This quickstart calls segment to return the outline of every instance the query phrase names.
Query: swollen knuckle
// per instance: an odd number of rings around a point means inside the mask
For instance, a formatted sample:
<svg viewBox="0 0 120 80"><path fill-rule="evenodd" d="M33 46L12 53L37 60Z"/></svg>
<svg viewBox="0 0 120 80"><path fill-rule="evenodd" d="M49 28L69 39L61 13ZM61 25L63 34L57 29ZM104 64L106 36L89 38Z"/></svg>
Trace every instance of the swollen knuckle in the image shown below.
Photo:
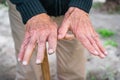
<svg viewBox="0 0 120 80"><path fill-rule="evenodd" d="M84 39L84 35L78 35L78 38L83 39Z"/></svg>
<svg viewBox="0 0 120 80"><path fill-rule="evenodd" d="M81 36L79 40L82 42L86 42L86 39L82 37Z"/></svg>
<svg viewBox="0 0 120 80"><path fill-rule="evenodd" d="M95 43L94 39L90 38L89 39L91 43L91 44L95 44Z"/></svg>
<svg viewBox="0 0 120 80"><path fill-rule="evenodd" d="M35 42L31 41L30 40L29 45L34 45L34 43Z"/></svg>
<svg viewBox="0 0 120 80"><path fill-rule="evenodd" d="M93 39L97 42L99 42L99 38L97 37Z"/></svg>
<svg viewBox="0 0 120 80"><path fill-rule="evenodd" d="M39 40L39 44L44 44L45 42L45 40Z"/></svg>
<svg viewBox="0 0 120 80"><path fill-rule="evenodd" d="M45 46L45 44L43 43L38 43L38 49L40 50L44 48Z"/></svg>
<svg viewBox="0 0 120 80"><path fill-rule="evenodd" d="M86 35L88 38L92 38L92 34L88 34Z"/></svg>
<svg viewBox="0 0 120 80"><path fill-rule="evenodd" d="M40 43L38 44L39 48L44 48L46 46L44 44Z"/></svg>
<svg viewBox="0 0 120 80"><path fill-rule="evenodd" d="M95 38L99 38L99 36L96 32L94 36Z"/></svg>
<svg viewBox="0 0 120 80"><path fill-rule="evenodd" d="M51 37L52 39L56 39L57 37L57 35L52 35Z"/></svg>
<svg viewBox="0 0 120 80"><path fill-rule="evenodd" d="M52 25L55 26L50 29L50 30L54 32L57 32L57 30L56 26Z"/></svg>
<svg viewBox="0 0 120 80"><path fill-rule="evenodd" d="M91 41L91 45L95 45L95 43L92 39Z"/></svg>

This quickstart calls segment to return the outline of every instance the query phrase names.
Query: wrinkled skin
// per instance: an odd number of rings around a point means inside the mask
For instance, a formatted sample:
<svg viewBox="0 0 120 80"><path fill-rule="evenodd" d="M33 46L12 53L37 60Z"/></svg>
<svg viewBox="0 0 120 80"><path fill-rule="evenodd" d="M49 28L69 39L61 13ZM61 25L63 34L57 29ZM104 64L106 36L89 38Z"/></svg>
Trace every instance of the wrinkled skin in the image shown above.
<svg viewBox="0 0 120 80"><path fill-rule="evenodd" d="M23 61L23 64L26 65L27 65L29 61L34 49L36 45L37 43L38 45L38 50L37 54L36 63L41 63L43 61L45 48L46 46L46 41L48 41L49 47L49 52L51 53L56 50L57 40L57 27L56 23L52 20L50 18L47 14L44 13L42 14L35 16L28 21L26 25L26 29L25 38L22 44L20 52L18 56L18 60L21 61Z"/></svg>
<svg viewBox="0 0 120 80"><path fill-rule="evenodd" d="M48 53L51 54L55 52L57 44L57 26L55 22L45 13L32 17L29 21L28 19L28 21L25 26L26 26L25 38L24 39L23 43L22 43L20 51L18 55L18 61L22 61L24 65L27 65L28 64L33 53L34 49L36 46L37 45L38 45L38 49L36 61L37 64L42 63L42 62L44 58L44 53L46 46L46 42L48 42L49 46ZM66 34L66 38L65 36L66 39L70 39L74 37L73 35Z"/></svg>
<svg viewBox="0 0 120 80"><path fill-rule="evenodd" d="M57 25L46 13L39 14L35 16L34 16L30 19L28 21L25 26L26 26L26 28L25 37L21 46L20 53L19 51L18 57L18 61L20 61L25 65L27 65L28 64L33 53L35 47L38 45L38 49L37 53L36 62L37 64L42 63L42 62L44 58L44 52L46 47L46 43L47 41L49 45L48 52L49 53L51 54L55 52L57 44L57 39L70 39L74 38L74 36L82 43L84 47L88 49L91 53L102 58L104 58L105 57L107 53L103 47L100 42L97 34L93 28L90 21L89 17L87 13L77 8L73 7L71 7L66 13L63 21L61 26L58 30L58 33L57 30L58 26ZM72 31L74 35L71 35L67 34L68 30L70 30Z"/></svg>
<svg viewBox="0 0 120 80"><path fill-rule="evenodd" d="M59 33L58 38L59 39L60 39L64 38L66 34L68 31L69 30L71 30L75 36L82 44L89 52L96 56L100 56L98 57L103 58L107 55L107 53L104 48L101 44L97 33L95 31L92 25L88 15L87 13L77 8L73 7L71 7L67 12L65 15L65 17L60 28L58 32Z"/></svg>

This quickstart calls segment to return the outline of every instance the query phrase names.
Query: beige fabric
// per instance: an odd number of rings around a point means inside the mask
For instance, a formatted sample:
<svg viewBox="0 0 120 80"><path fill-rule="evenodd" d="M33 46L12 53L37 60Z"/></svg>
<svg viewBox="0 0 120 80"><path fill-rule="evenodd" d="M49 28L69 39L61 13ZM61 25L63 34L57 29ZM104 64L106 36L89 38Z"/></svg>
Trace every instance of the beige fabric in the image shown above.
<svg viewBox="0 0 120 80"><path fill-rule="evenodd" d="M57 59L57 68L58 80L85 80L85 65L86 61L85 56L83 50L84 52L84 50L79 42L75 39L74 40L68 41L69 40L64 40L58 41L57 52L56 51ZM10 20L12 32L15 44L16 56L17 59L17 55L19 51L22 41L24 37L25 28L23 24L22 23L21 19L20 14L16 11L15 6L8 1L9 7L10 8L9 11ZM36 52L32 57L32 58L29 65L28 66L24 66L20 63L18 62L17 66L16 67L17 70L16 75L16 80L42 80L42 76L41 69L40 65L36 65L35 62L36 56ZM63 17L52 17L54 21L56 21L59 26L61 22L63 18ZM57 80L52 77L51 76L51 80Z"/></svg>

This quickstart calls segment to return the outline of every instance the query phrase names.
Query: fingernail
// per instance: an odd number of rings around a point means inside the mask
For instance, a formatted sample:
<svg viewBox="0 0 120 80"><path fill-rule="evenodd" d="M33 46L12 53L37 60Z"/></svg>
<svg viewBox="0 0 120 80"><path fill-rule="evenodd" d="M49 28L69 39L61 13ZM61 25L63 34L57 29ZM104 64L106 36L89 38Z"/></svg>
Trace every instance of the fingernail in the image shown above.
<svg viewBox="0 0 120 80"><path fill-rule="evenodd" d="M53 49L49 49L48 53L50 54L50 55L54 53Z"/></svg>
<svg viewBox="0 0 120 80"><path fill-rule="evenodd" d="M38 64L42 63L42 61L38 59L36 60L36 64Z"/></svg>
<svg viewBox="0 0 120 80"><path fill-rule="evenodd" d="M50 50L47 52L52 53L54 52L53 49L48 49Z"/></svg>
<svg viewBox="0 0 120 80"><path fill-rule="evenodd" d="M21 60L19 57L18 59L19 63Z"/></svg>
<svg viewBox="0 0 120 80"><path fill-rule="evenodd" d="M23 65L27 65L27 62L25 61L23 61Z"/></svg>
<svg viewBox="0 0 120 80"><path fill-rule="evenodd" d="M108 52L106 50L104 54L106 54L107 56Z"/></svg>
<svg viewBox="0 0 120 80"><path fill-rule="evenodd" d="M101 57L103 58L107 57L106 56L102 54Z"/></svg>
<svg viewBox="0 0 120 80"><path fill-rule="evenodd" d="M96 51L93 52L97 55L98 55L100 54Z"/></svg>

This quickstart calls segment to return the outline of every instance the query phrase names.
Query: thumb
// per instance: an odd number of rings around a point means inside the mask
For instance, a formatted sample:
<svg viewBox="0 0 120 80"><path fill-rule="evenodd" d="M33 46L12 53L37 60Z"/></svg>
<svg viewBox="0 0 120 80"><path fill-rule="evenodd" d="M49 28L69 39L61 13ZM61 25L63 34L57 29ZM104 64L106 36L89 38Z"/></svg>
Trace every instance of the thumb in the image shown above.
<svg viewBox="0 0 120 80"><path fill-rule="evenodd" d="M63 20L62 24L58 31L58 39L63 39L64 38L66 34L69 29L70 24L68 20L65 21Z"/></svg>

